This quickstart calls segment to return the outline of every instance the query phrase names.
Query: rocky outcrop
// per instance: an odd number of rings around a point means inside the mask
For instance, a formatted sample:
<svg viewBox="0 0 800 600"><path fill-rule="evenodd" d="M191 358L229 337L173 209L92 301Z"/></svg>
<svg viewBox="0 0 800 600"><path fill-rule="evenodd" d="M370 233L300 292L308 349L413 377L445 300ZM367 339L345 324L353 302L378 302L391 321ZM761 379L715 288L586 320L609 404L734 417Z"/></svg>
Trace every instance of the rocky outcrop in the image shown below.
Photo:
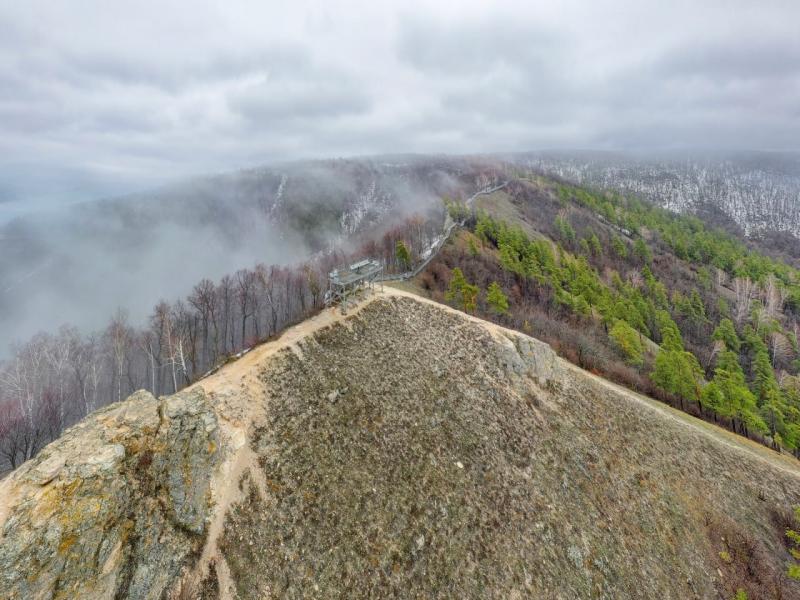
<svg viewBox="0 0 800 600"><path fill-rule="evenodd" d="M785 512L800 499L800 471L796 462L601 380L561 361L547 344L438 305L391 291L354 307L346 319L332 309L286 332L281 340L262 345L185 392L158 400L143 392L90 416L0 485L0 598L367 598L730 598L741 588L752 598L800 598L800 587L786 578Z"/></svg>
<svg viewBox="0 0 800 600"><path fill-rule="evenodd" d="M142 391L121 402L99 411L71 429L3 483L3 502L10 503L10 512L0 530L0 598L27 600L37 598L158 598L175 581L186 564L202 546L209 512L210 479L220 454L217 419L202 391L185 392L160 400Z"/></svg>

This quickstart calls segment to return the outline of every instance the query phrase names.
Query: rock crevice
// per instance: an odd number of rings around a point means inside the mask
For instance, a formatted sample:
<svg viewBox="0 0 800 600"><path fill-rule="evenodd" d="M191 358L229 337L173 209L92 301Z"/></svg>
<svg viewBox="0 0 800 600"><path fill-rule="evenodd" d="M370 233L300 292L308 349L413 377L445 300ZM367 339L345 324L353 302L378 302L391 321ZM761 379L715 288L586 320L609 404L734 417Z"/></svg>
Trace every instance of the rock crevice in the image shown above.
<svg viewBox="0 0 800 600"><path fill-rule="evenodd" d="M210 482L220 454L217 418L202 390L191 390L160 400L143 391L97 412L70 430L14 473L4 485L16 487L16 500L0 530L0 597L12 599L98 597L159 598L202 545L210 509Z"/></svg>

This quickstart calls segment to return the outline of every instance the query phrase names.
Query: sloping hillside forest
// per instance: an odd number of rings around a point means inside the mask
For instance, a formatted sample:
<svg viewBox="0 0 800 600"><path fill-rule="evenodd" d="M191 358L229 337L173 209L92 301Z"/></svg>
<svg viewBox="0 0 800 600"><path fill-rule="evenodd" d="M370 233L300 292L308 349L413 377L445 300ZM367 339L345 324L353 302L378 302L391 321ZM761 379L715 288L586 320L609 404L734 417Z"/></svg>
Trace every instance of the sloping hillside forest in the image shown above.
<svg viewBox="0 0 800 600"><path fill-rule="evenodd" d="M467 189L442 198L452 218L463 225L415 281L435 298L547 341L563 356L582 367L774 447L798 454L800 443L800 357L797 338L800 327L800 278L797 269L757 251L737 236L707 226L696 217L680 216L628 195L580 187L497 161L481 163L464 174L478 191L507 180L506 188L466 208ZM68 324L53 332L44 332L13 346L10 358L0 364L0 473L18 466L88 413L143 388L161 396L181 389L232 357L318 311L323 306L327 274L332 268L367 255L383 260L388 273L404 272L427 256L442 234L443 223L433 210L389 222L383 229L367 233L348 248L335 249L297 266L256 265L213 280L201 279L183 299L158 301L145 323L133 322L121 308L101 330L86 332Z"/></svg>
<svg viewBox="0 0 800 600"><path fill-rule="evenodd" d="M448 203L451 215L465 223L465 230L444 249L419 278L419 284L437 298L547 341L563 356L582 367L768 445L797 455L800 450L800 348L800 272L791 266L751 249L745 242L721 230L711 229L696 217L678 215L629 196L610 191L591 190L529 173L515 177L508 187L471 212L457 202Z"/></svg>
<svg viewBox="0 0 800 600"><path fill-rule="evenodd" d="M10 359L0 363L0 474L30 458L67 428L98 408L123 399L140 388L157 395L174 393L253 345L277 335L287 327L310 316L323 306L328 272L362 254L338 248L297 266L258 265L223 276L216 282L204 277L184 299L157 302L145 323L133 323L125 309L118 310L100 331L85 332L66 324L54 332L43 332L12 346ZM388 273L401 272L429 250L442 231L442 223L417 213L391 224L364 245L372 255L382 260Z"/></svg>

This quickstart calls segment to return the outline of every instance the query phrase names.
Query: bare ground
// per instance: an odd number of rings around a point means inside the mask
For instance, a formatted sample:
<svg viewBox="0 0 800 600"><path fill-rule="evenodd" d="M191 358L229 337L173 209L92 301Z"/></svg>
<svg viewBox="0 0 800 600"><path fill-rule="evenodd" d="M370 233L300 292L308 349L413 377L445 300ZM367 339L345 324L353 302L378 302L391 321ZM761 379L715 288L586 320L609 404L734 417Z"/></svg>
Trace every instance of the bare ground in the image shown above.
<svg viewBox="0 0 800 600"><path fill-rule="evenodd" d="M218 398L224 428L235 443L217 485L218 509L194 580L216 578L219 597L345 597L728 598L741 588L753 598L798 598L798 588L783 577L788 556L783 533L786 510L800 499L800 471L795 461L594 376L557 359L553 376L543 377L518 348L523 336L388 286L343 317L334 308L288 331L280 339L257 348L198 385Z"/></svg>

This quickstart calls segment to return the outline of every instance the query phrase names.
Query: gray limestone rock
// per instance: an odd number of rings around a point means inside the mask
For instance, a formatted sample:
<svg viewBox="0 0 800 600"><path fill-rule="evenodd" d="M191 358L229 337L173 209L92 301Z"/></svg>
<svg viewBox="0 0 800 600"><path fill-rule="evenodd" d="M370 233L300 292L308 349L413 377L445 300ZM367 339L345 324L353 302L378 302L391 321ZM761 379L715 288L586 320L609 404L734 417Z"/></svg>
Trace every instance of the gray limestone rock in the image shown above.
<svg viewBox="0 0 800 600"><path fill-rule="evenodd" d="M0 597L9 599L54 598L158 598L173 584L187 560L202 544L209 512L210 479L220 453L216 418L205 395L199 391L186 391L159 401L147 392L137 392L127 400L102 409L68 431L10 477L16 495L11 514L0 531Z"/></svg>

